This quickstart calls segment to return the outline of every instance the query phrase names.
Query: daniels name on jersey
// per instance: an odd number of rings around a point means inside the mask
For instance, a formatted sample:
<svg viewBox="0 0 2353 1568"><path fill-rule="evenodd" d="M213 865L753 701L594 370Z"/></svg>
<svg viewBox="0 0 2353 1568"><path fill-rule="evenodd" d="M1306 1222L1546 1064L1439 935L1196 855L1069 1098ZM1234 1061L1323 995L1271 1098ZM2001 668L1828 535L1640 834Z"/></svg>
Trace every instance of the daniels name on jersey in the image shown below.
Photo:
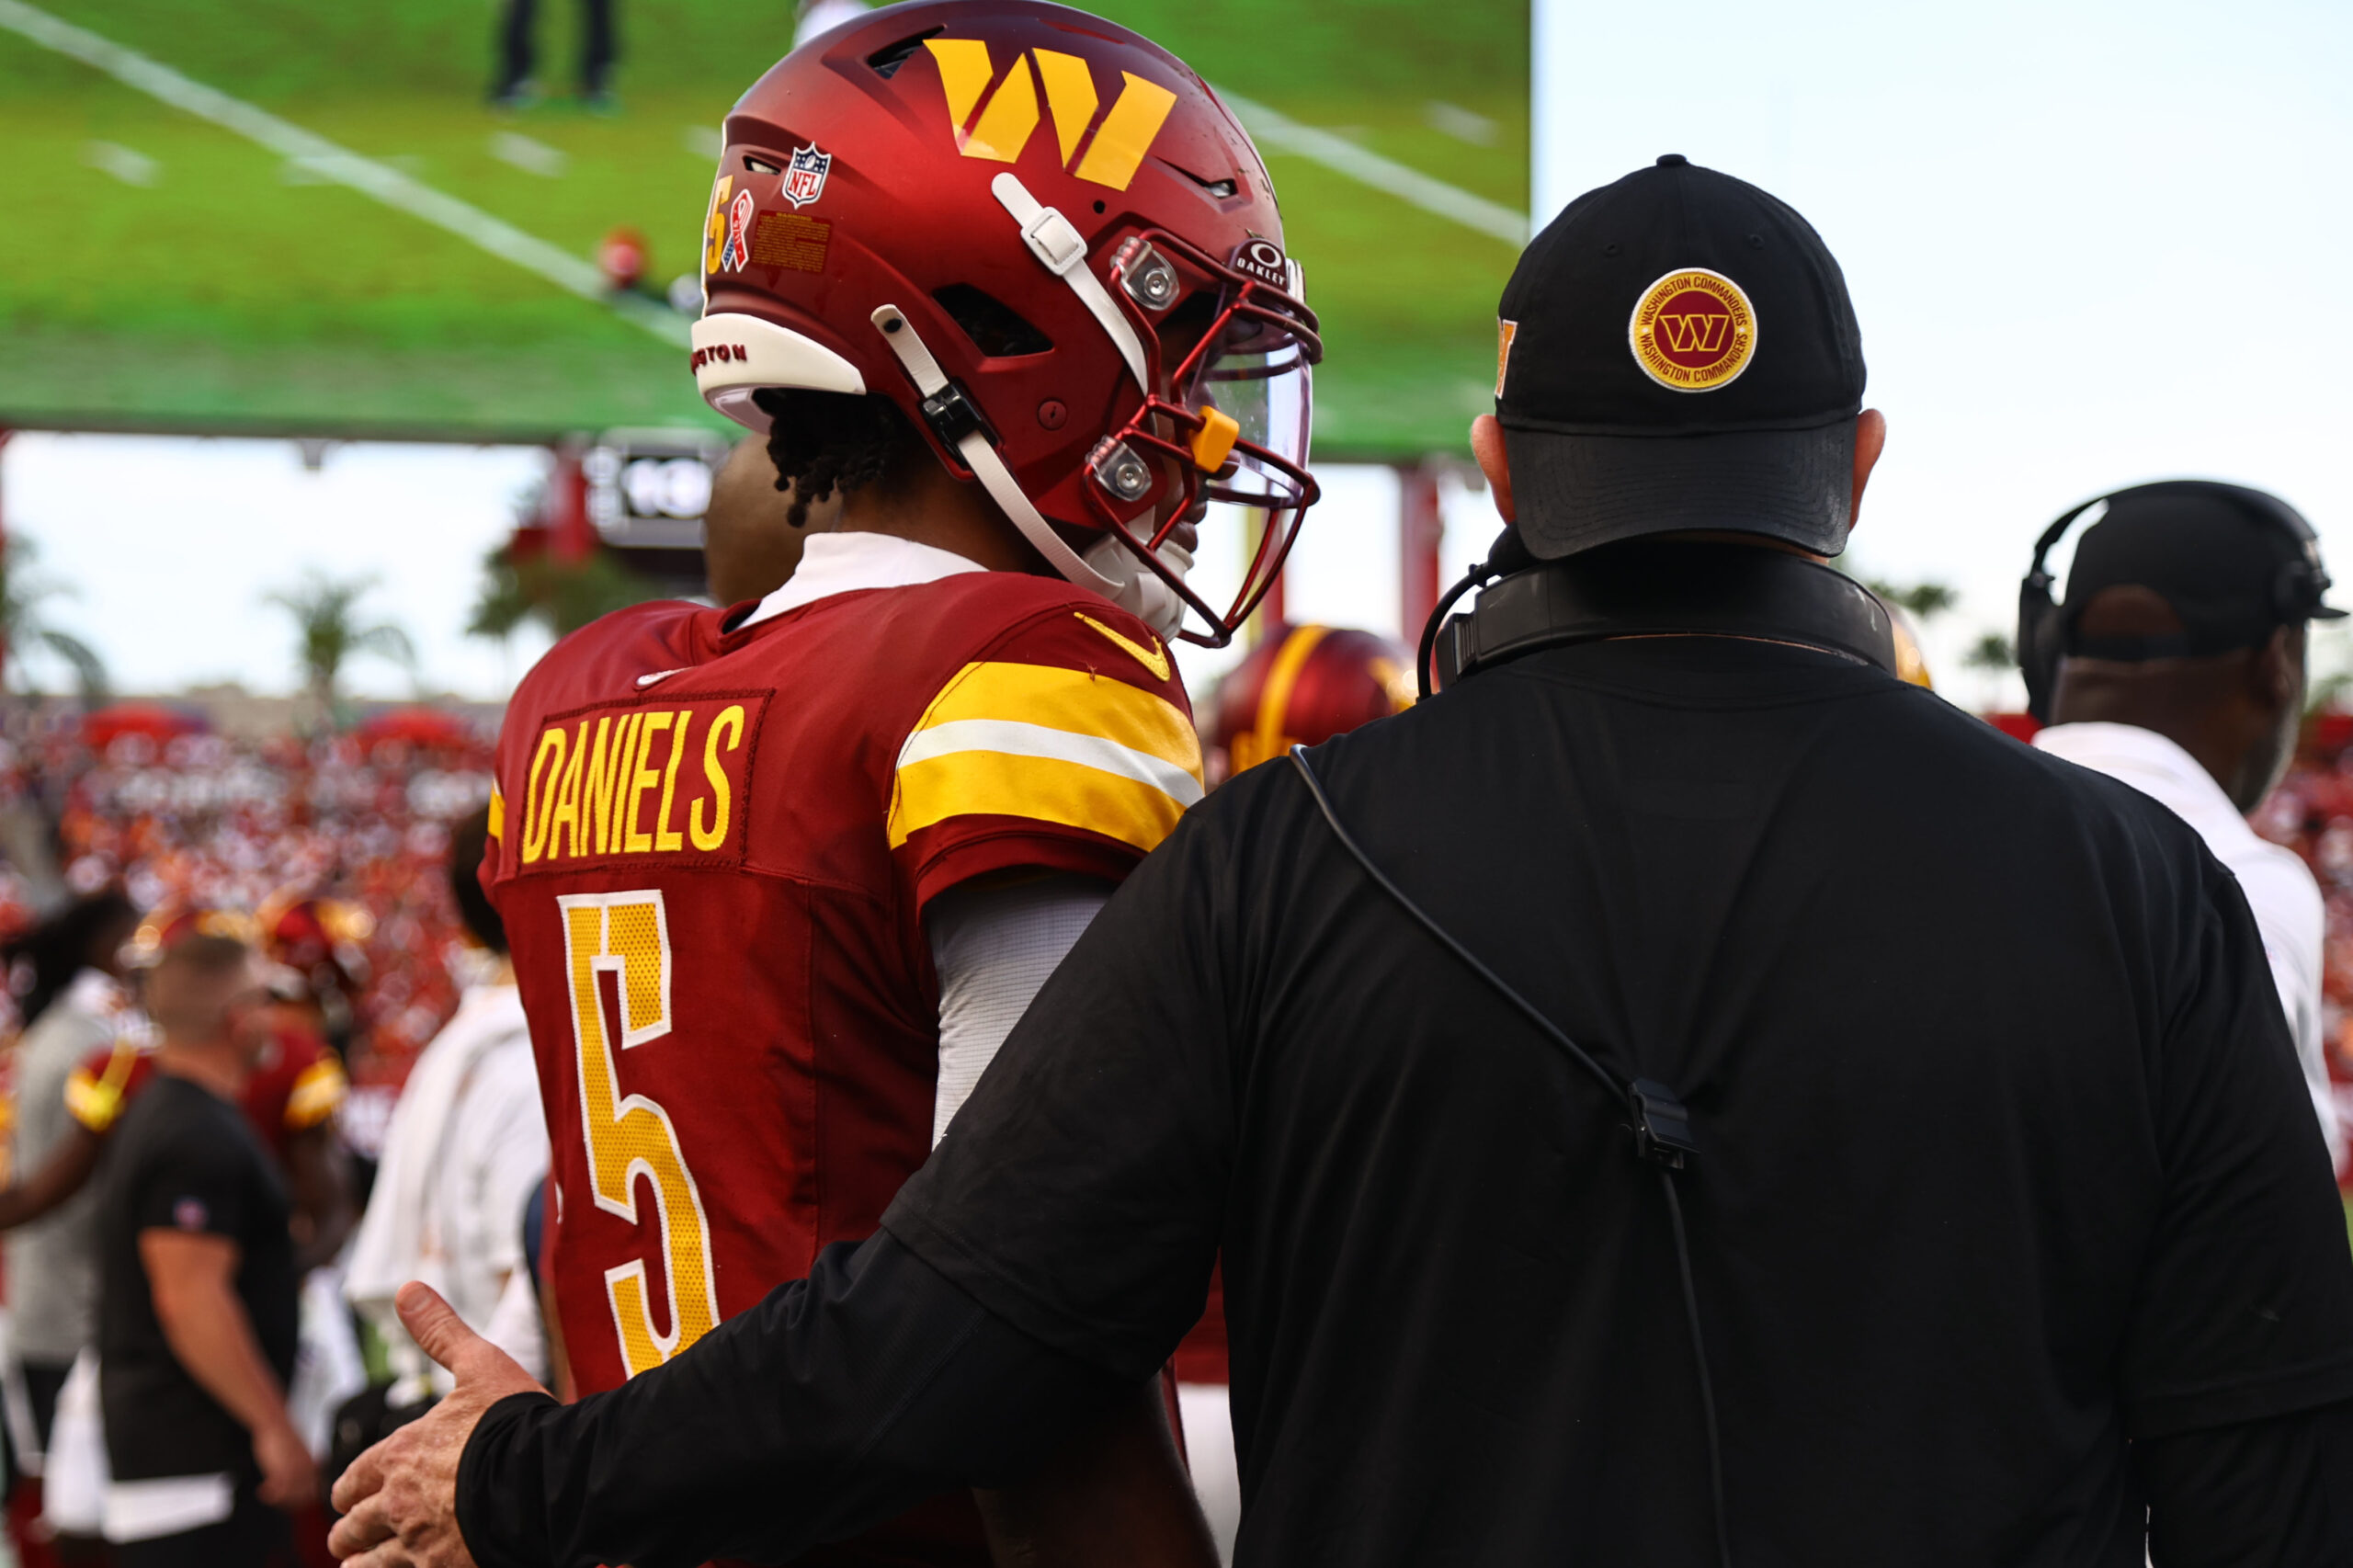
<svg viewBox="0 0 2353 1568"><path fill-rule="evenodd" d="M534 670L511 705L499 749L494 842L483 875L507 927L549 1109L557 1205L552 1264L568 1355L583 1392L601 1390L661 1361L810 1265L821 1245L865 1236L929 1147L937 1064L937 990L920 917L928 898L972 876L1029 867L1121 878L1200 794L1199 747L1167 648L1138 621L1052 579L975 572L916 585L840 593L730 633L722 611L664 603L617 612L568 639Z"/></svg>

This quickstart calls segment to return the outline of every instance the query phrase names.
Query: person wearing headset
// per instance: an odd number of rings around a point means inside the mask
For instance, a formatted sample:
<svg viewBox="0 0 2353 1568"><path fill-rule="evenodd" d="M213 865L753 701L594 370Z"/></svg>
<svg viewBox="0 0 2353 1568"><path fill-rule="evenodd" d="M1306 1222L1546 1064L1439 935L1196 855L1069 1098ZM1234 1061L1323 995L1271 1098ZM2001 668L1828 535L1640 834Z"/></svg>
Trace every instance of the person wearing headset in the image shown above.
<svg viewBox="0 0 2353 1568"><path fill-rule="evenodd" d="M2305 708L2307 622L2345 617L2321 601L2329 584L2311 526L2287 504L2258 490L2207 481L2173 481L2131 487L2075 509L2047 532L2022 590L2019 650L2029 668L2030 707L2046 726L2033 739L2037 748L2123 781L2165 804L2195 828L2213 856L2234 874L2253 913L2334 1168L2343 1170L2346 1151L2328 1077L2321 1022L2325 911L2317 882L2297 854L2258 837L2246 821L2290 764ZM2104 501L2101 516L2080 536L2063 604L2053 603L2044 556L2070 524Z"/></svg>
<svg viewBox="0 0 2353 1568"><path fill-rule="evenodd" d="M1438 697L1241 774L1190 810L1081 936L872 1238L817 1253L809 1274L619 1389L563 1407L412 1285L403 1312L457 1377L451 1398L360 1461L335 1493L361 1566L789 1560L927 1491L1031 1464L1083 1411L1161 1365L1196 1316L1221 1256L1243 1501L1236 1564L1868 1563L2126 1567L2353 1561L2353 1254L2245 901L2186 824L2145 796L2027 748L1901 678L1884 608L1822 561L1842 550L1883 440L1842 274L1805 220L1763 191L1673 155L1574 202L1529 246L1505 292L1498 404L1472 438L1507 529L1473 609L1427 632Z"/></svg>

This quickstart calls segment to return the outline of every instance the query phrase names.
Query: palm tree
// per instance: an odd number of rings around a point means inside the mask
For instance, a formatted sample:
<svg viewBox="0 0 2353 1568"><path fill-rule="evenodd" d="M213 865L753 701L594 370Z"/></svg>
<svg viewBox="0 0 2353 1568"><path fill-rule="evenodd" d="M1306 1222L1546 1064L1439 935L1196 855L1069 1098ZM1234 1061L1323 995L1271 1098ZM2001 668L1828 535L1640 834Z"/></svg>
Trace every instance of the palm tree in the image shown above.
<svg viewBox="0 0 2353 1568"><path fill-rule="evenodd" d="M663 585L625 565L609 550L598 549L579 562L562 562L544 551L518 558L511 544L501 544L483 559L483 577L468 633L504 642L525 623L537 621L558 639L616 609L666 596Z"/></svg>
<svg viewBox="0 0 2353 1568"><path fill-rule="evenodd" d="M268 593L264 601L290 614L298 631L298 660L304 674L304 688L318 722L332 725L337 715L337 681L344 664L354 654L374 654L412 669L415 662L414 648L405 631L392 622L360 623L359 604L377 585L373 577L337 579L314 570L295 586Z"/></svg>
<svg viewBox="0 0 2353 1568"><path fill-rule="evenodd" d="M1960 597L1959 593L1948 585L1933 580L1925 580L1912 585L1901 585L1879 579L1868 579L1865 585L1881 599L1903 608L1919 621L1926 622L1954 608Z"/></svg>
<svg viewBox="0 0 2353 1568"><path fill-rule="evenodd" d="M72 595L73 589L31 569L39 552L32 540L17 536L0 542L0 655L9 656L7 676L22 687L21 655L31 649L43 649L71 667L85 704L96 707L107 700L109 682L102 659L89 644L74 635L50 625L42 610L46 601Z"/></svg>

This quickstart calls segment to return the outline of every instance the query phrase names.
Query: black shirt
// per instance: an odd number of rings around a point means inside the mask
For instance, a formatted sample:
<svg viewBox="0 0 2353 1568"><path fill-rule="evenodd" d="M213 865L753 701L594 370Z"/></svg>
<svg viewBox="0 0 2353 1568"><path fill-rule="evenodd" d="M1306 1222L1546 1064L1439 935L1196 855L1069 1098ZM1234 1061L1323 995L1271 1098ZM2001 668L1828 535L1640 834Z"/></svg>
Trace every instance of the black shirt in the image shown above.
<svg viewBox="0 0 2353 1568"><path fill-rule="evenodd" d="M98 1350L108 1452L115 1478L129 1480L230 1472L249 1480L254 1476L251 1434L178 1363L162 1332L137 1241L143 1230L172 1229L225 1236L240 1249L233 1284L266 1358L283 1384L292 1374L297 1343L298 1282L289 1229L290 1205L281 1177L238 1108L182 1077L159 1072L133 1101L110 1138L100 1207L101 1290Z"/></svg>
<svg viewBox="0 0 2353 1568"><path fill-rule="evenodd" d="M1723 1439L1730 1539L1745 1562L2138 1565L2149 1506L2183 1562L2342 1562L2353 1392L2353 1256L2257 934L2234 883L2183 823L2130 788L2020 746L1928 694L1824 653L1698 638L1594 644L1531 656L1313 754L1343 819L1411 895L1620 1076L1659 1079L1688 1104L1700 1153L1679 1181ZM1247 772L1195 810L1108 904L1030 1010L876 1237L621 1390L564 1411L522 1399L494 1409L465 1455L460 1516L483 1562L693 1562L698 1550L784 1555L947 1480L1015 1472L1097 1372L1105 1387L1149 1374L1191 1323L1222 1246L1245 1506L1237 1563L1714 1562L1701 1411L1664 1201L1613 1101L1366 881L1286 761Z"/></svg>
<svg viewBox="0 0 2353 1568"><path fill-rule="evenodd" d="M1533 656L1318 750L1313 761L1346 824L1407 892L1620 1076L1660 1079L1688 1104L1701 1152L1682 1189L1723 1437L1732 1538L1801 1562L1907 1562L2138 1563L2143 1520L2125 1439L2253 1419L2353 1396L2353 1256L2258 937L2234 882L2178 818L2127 787L2031 752L1926 692L1807 650L1702 639L1606 642ZM1192 812L1083 937L884 1226L985 1306L1050 1345L1124 1371L1154 1365L1189 1324L1222 1244L1245 1509L1240 1562L1706 1562L1712 1555L1700 1411L1663 1199L1610 1100L1366 881L1286 763L1249 772Z"/></svg>

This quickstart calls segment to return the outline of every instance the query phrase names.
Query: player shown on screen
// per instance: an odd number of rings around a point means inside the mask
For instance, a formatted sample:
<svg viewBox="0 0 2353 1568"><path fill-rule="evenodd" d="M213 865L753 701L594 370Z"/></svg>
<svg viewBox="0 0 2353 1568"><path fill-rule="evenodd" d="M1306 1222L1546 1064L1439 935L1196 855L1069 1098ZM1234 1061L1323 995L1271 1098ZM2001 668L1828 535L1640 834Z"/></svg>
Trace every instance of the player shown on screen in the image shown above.
<svg viewBox="0 0 2353 1568"><path fill-rule="evenodd" d="M904 6L830 30L767 73L734 108L711 198L693 366L707 400L767 439L792 528L816 529L789 582L726 608L654 604L618 612L563 642L526 679L506 713L485 879L509 933L551 1123L553 1287L574 1381L594 1392L656 1365L809 1267L819 1247L868 1235L903 1179L923 1161L1017 1017L1109 892L1201 794L1202 759L1168 638L1224 642L1268 583L1314 490L1304 471L1308 367L1321 353L1263 165L1241 128L1183 63L1127 29L1033 0ZM1085 1530L1055 1489L1081 1471L1198 1561L1206 1550L1154 1386L1074 1446L1060 1474L982 1502L1000 1542L1068 1542ZM948 1495L841 1549L850 1562L983 1563L989 1551L972 1500ZM1194 520L1219 496L1265 507L1272 518L1242 584L1214 602L1186 580Z"/></svg>

